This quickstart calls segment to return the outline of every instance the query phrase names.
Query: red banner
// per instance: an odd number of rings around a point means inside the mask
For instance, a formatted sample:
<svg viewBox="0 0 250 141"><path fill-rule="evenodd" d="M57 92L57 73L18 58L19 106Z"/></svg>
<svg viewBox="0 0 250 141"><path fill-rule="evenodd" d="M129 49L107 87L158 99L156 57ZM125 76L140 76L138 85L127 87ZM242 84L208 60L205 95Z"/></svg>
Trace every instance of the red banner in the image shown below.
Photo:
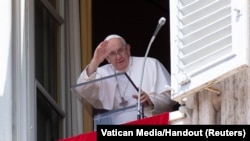
<svg viewBox="0 0 250 141"><path fill-rule="evenodd" d="M165 113L154 116L146 118L145 118L138 120L127 123L125 124L134 125L165 125L169 124L169 113L167 112ZM96 141L97 139L96 132L94 131L95 132L90 132L82 134L80 134L76 136L74 136L67 138L59 140L60 141Z"/></svg>

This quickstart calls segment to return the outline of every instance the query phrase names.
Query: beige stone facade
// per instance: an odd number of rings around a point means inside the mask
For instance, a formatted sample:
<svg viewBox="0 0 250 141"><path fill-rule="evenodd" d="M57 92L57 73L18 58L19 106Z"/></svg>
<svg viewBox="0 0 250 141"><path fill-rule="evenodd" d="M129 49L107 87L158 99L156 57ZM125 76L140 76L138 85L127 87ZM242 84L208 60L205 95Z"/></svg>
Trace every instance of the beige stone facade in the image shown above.
<svg viewBox="0 0 250 141"><path fill-rule="evenodd" d="M210 89L205 89L200 91L187 97L185 106L180 107L179 111L173 112L170 113L170 124L215 124L219 125L228 124L250 124L250 69L245 69L233 75L232 75L210 87Z"/></svg>

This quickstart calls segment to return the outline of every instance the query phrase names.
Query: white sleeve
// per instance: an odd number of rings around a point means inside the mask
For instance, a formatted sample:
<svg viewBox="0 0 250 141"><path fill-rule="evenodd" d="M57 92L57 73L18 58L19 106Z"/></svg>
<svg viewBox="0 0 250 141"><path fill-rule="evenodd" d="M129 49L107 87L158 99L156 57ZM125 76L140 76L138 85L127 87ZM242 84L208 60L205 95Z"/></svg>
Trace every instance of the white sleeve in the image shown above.
<svg viewBox="0 0 250 141"><path fill-rule="evenodd" d="M77 93L94 107L100 109L107 109L109 110L113 108L114 93L115 85L111 85L109 84L114 84L114 82L109 82L110 80L101 81L97 82L89 83L85 83L83 82L89 82L92 80L100 78L107 75L105 70L101 68L98 68L96 72L95 72L89 76L88 76L86 71L87 67L82 71L82 72L77 80L77 84L79 84L83 83L83 84L84 85L79 85L76 89L76 91Z"/></svg>
<svg viewBox="0 0 250 141"><path fill-rule="evenodd" d="M170 91L167 92L166 89L166 85L170 86L171 88L171 77L169 73L163 65L157 60L156 60L154 68L156 69L154 71L153 69L154 76L155 77L151 78L154 83L153 83L151 88L152 88L149 94L149 96L151 100L154 105L154 109L151 110L152 114L159 114L159 113L172 111L173 108L176 104L176 102L172 100L171 99Z"/></svg>
<svg viewBox="0 0 250 141"><path fill-rule="evenodd" d="M88 64L83 71L81 73L77 80L77 84L89 81L90 80L92 80L96 78L96 72L95 72L89 76L88 77L87 72Z"/></svg>

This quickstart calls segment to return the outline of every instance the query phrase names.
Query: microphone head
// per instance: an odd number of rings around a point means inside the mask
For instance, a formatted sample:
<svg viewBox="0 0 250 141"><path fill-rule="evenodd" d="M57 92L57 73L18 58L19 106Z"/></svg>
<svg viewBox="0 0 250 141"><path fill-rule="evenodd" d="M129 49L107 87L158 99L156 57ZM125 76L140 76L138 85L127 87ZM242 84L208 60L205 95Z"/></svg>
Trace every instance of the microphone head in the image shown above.
<svg viewBox="0 0 250 141"><path fill-rule="evenodd" d="M163 25L165 24L166 20L164 17L161 17L159 20L158 24L162 26Z"/></svg>

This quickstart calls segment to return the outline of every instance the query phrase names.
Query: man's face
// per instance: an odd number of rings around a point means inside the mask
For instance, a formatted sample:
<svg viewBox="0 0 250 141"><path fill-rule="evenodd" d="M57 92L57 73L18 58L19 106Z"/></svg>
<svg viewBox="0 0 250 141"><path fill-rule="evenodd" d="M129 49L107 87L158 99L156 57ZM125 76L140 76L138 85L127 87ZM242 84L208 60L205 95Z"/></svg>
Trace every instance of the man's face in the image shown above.
<svg viewBox="0 0 250 141"><path fill-rule="evenodd" d="M119 38L113 38L115 39L110 39L108 42L108 48L110 51L109 55L107 57L107 61L112 64L114 68L118 71L125 71L128 67L129 63L130 51L130 46L128 44L124 44Z"/></svg>

